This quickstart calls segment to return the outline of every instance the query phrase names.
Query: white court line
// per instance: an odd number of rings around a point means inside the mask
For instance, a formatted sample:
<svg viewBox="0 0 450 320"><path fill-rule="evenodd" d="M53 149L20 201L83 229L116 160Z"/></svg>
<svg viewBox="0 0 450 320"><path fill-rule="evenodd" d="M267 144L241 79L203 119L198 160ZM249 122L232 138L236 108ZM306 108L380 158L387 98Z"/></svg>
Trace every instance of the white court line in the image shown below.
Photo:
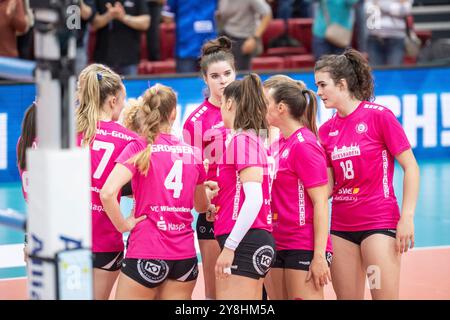
<svg viewBox="0 0 450 320"><path fill-rule="evenodd" d="M0 245L0 268L22 267L26 265L23 259L23 249L24 245L25 244L21 243L20 244L16 244Z"/></svg>

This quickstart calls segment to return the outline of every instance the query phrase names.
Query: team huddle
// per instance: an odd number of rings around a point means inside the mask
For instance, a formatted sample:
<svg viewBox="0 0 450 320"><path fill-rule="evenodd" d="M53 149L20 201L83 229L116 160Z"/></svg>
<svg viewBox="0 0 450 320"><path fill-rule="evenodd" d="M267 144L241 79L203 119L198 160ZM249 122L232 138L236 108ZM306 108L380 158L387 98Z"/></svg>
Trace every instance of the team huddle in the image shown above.
<svg viewBox="0 0 450 320"><path fill-rule="evenodd" d="M95 299L108 299L118 278L115 299L191 299L199 272L194 233L199 240L206 299L261 299L264 286L269 299L324 299L324 285L332 281L338 299L363 299L367 269L376 265L380 278L379 286L370 288L374 299L398 299L401 254L414 246L414 228L413 219L419 183L418 167L403 129L391 111L386 107L373 103L373 81L370 68L359 52L349 48L344 54L324 56L316 62L315 75L317 94L327 108L336 108L336 114L318 129L316 124L317 110L316 94L302 83L284 75L272 76L263 83L257 74L250 74L237 81L230 41L224 36L204 44L200 60L201 74L210 92L205 100L185 121L182 140L171 133L177 114L177 96L172 88L157 84L146 90L141 97L125 107L126 90L119 75L106 66L98 64L89 65L79 75L77 92L79 104L76 111L77 141L79 146L89 148L91 156L92 236ZM392 184L395 159L404 171L403 202L400 211ZM19 169L25 173L22 149L38 139L24 130L18 144ZM121 213L120 200L122 196L133 197L133 210L126 219ZM191 227L194 219L192 208L199 212L195 230ZM332 197L331 224L329 228L329 201ZM130 231L125 248L122 236Z"/></svg>

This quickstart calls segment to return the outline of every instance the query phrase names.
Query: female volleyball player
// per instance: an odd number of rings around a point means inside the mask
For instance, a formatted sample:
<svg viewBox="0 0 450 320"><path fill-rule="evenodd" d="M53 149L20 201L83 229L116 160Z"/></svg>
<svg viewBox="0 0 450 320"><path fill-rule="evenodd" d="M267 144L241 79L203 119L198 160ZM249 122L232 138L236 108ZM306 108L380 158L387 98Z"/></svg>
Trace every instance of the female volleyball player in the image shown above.
<svg viewBox="0 0 450 320"><path fill-rule="evenodd" d="M222 249L215 266L217 299L261 299L263 280L272 263L275 253L271 222L269 184L267 152L260 136L267 136L266 103L261 82L257 74L250 74L243 79L234 81L225 88L222 99L221 112L225 127L232 130L232 134L227 139L224 163L218 166L218 175L220 191L216 202L217 206L216 219L214 225L215 235Z"/></svg>
<svg viewBox="0 0 450 320"><path fill-rule="evenodd" d="M209 208L210 198L217 193L217 189L213 191L205 187L204 181L206 176L199 150L182 142L170 133L172 125L176 118L176 95L171 88L157 84L145 91L142 107L138 109L135 118L142 122L138 126L141 139L129 144L116 161L116 165L101 191L101 197L106 213L119 232L131 231L128 241L126 257L121 270L115 299L190 299L198 276L198 264L194 242L194 232L191 226L193 219L191 210L194 206L198 212L205 212ZM123 186L131 180L135 199L135 219L127 220L122 217L117 199L117 195Z"/></svg>
<svg viewBox="0 0 450 320"><path fill-rule="evenodd" d="M315 81L318 88L317 94L322 100L326 108L334 108L338 112L319 128L319 137L326 151L329 169L329 184L333 189L331 229L334 255L331 270L334 289L339 299L364 299L364 293L366 272L369 276L372 299L397 299L399 294L400 264L401 254L414 246L414 225L413 220L419 184L419 169L404 131L392 112L386 107L370 102L373 97L373 79L369 65L359 52L350 48L341 55L328 55L321 58L315 65ZM404 171L403 196L401 216L392 184L395 158Z"/></svg>
<svg viewBox="0 0 450 320"><path fill-rule="evenodd" d="M230 83L236 79L234 58L231 52L231 41L225 37L220 37L204 44L200 61L200 65L203 78L209 90L209 97L196 109L192 112L185 122L183 129L184 141L196 147L201 148L204 160L210 163L207 172L207 180L217 181L217 164L222 160L225 138L225 132L220 111L220 104L224 88ZM201 212L198 216L196 227L197 235L202 258L205 286L205 293L206 299L215 299L215 280L214 269L215 263L220 252L220 248L214 238L214 231L213 222L206 219L207 214Z"/></svg>
<svg viewBox="0 0 450 320"><path fill-rule="evenodd" d="M276 259L266 282L270 281L267 286L270 299L323 299L323 287L332 278L327 261L331 259L331 243L328 233L328 207L327 170L325 153L317 140L316 116L317 112L316 99L314 93L292 80L272 81L265 84L268 107L267 119L270 124L280 129L282 145L274 155L276 167L271 192L273 234L276 244Z"/></svg>
<svg viewBox="0 0 450 320"><path fill-rule="evenodd" d="M123 256L124 247L122 234L118 232L105 213L100 200L99 193L109 174L113 170L115 160L125 147L131 141L137 138L136 134L128 130L116 122L123 107L126 94L125 88L119 75L106 66L98 64L94 64L87 67L79 74L79 106L76 111L77 133L78 131L77 141L79 145L89 147L91 156L91 196L92 218L92 250L94 254L93 266L94 270L94 299L108 299L112 288L118 276Z"/></svg>

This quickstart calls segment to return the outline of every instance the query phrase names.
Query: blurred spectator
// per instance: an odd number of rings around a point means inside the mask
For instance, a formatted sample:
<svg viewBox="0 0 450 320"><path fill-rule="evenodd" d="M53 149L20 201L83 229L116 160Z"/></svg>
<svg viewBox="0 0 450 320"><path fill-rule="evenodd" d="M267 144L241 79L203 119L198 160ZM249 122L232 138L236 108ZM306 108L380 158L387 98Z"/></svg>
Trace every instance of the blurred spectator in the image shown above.
<svg viewBox="0 0 450 320"><path fill-rule="evenodd" d="M405 48L404 43L406 36L406 16L410 14L412 8L413 0L366 0L366 6L368 30L368 50L370 62L373 66L386 65L402 65L405 53Z"/></svg>
<svg viewBox="0 0 450 320"><path fill-rule="evenodd" d="M80 7L81 23L80 28L77 32L76 38L77 42L77 49L75 61L75 71L77 75L87 66L88 62L88 52L87 47L89 34L88 29L88 23L92 23L96 13L95 0L80 0Z"/></svg>
<svg viewBox="0 0 450 320"><path fill-rule="evenodd" d="M23 0L24 8L27 19L27 27L25 31L16 33L17 39L18 57L22 59L32 60L34 56L33 47L33 34L34 18L33 13L30 7L29 0Z"/></svg>
<svg viewBox="0 0 450 320"><path fill-rule="evenodd" d="M353 6L359 0L320 0L315 3L314 13L313 34L313 41L312 45L313 49L313 53L316 59L320 58L320 56L327 54L341 54L345 48L334 45L325 39L326 30L328 25L337 24L346 29L351 31L353 26Z"/></svg>
<svg viewBox="0 0 450 320"><path fill-rule="evenodd" d="M296 18L312 18L313 16L313 1L315 0L294 0L293 7L293 11L291 17Z"/></svg>
<svg viewBox="0 0 450 320"><path fill-rule="evenodd" d="M16 32L22 33L26 31L27 27L27 18L24 9L23 0L0 0L0 56L14 57L18 57L17 40Z"/></svg>
<svg viewBox="0 0 450 320"><path fill-rule="evenodd" d="M262 46L261 37L272 18L272 12L270 7L265 0L219 0L219 8L216 16L219 24L220 33L228 37L234 42L232 48L233 54L235 58L237 70L250 70L251 66L251 60L252 56L260 54L262 50Z"/></svg>
<svg viewBox="0 0 450 320"><path fill-rule="evenodd" d="M92 23L93 29L97 31L94 53L94 62L101 63L110 66L113 70L122 75L137 75L137 68L140 58L140 36L142 31L146 31L149 27L150 23L150 18L145 0L124 0L116 1L114 5L109 2L112 0L96 0L95 3L97 13Z"/></svg>
<svg viewBox="0 0 450 320"><path fill-rule="evenodd" d="M175 50L176 62L176 69L177 73L181 73L198 72L198 60L203 43L208 40L216 37L214 18L214 14L217 7L216 0L168 0L165 8L163 14L166 22L174 21L176 25L176 46Z"/></svg>
<svg viewBox="0 0 450 320"><path fill-rule="evenodd" d="M365 5L365 0L358 0L354 6L355 12L355 18L356 38L356 42L357 50L361 52L367 52L367 38L368 36L367 23Z"/></svg>
<svg viewBox="0 0 450 320"><path fill-rule="evenodd" d="M150 16L151 23L149 28L146 33L147 37L147 56L149 61L156 61L160 60L160 44L159 46L160 39L159 32L160 34L160 29L161 15L163 6L166 2L166 0L147 0L147 4Z"/></svg>

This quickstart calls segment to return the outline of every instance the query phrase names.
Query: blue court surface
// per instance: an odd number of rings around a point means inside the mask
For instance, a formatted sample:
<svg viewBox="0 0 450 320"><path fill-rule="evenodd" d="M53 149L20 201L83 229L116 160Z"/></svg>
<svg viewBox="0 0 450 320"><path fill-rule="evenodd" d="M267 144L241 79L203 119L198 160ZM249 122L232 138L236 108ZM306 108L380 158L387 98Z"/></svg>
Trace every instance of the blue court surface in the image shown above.
<svg viewBox="0 0 450 320"><path fill-rule="evenodd" d="M440 160L419 160L420 172L421 179L419 196L416 210L415 221L415 235L416 247L425 247L450 246L450 159L442 159ZM20 183L4 183L0 185L0 208L11 208L20 212L26 212L26 205L23 199ZM20 246L23 242L24 236L23 232L12 230L0 225L0 256L5 257L14 244ZM0 279L8 278L21 277L25 276L25 269L24 264L4 261L0 265ZM401 205L402 197L402 190L403 172L397 164L395 171L394 180L394 185L399 204ZM122 205L123 213L127 214L131 208L131 201L125 197Z"/></svg>

